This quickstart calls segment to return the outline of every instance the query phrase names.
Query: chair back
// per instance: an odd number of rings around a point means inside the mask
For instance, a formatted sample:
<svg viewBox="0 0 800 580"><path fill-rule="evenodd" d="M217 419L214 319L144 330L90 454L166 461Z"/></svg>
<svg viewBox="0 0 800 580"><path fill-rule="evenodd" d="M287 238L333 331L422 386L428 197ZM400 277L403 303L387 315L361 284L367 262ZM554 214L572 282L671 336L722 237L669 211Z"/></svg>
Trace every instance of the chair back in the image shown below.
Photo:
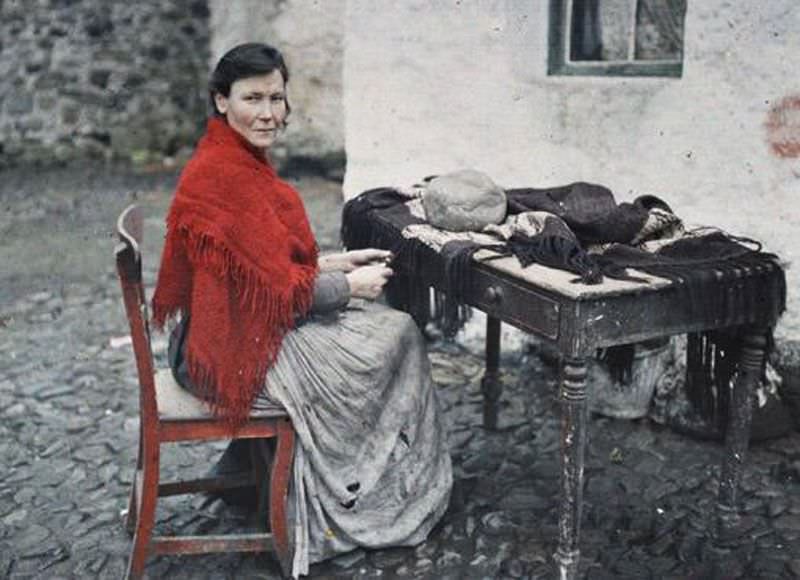
<svg viewBox="0 0 800 580"><path fill-rule="evenodd" d="M119 241L115 249L118 276L120 280L126 313L128 319L140 386L140 410L142 422L156 422L158 418L155 385L155 369L151 347L148 311L142 278L141 244L143 240L143 216L141 208L133 204L124 209L118 218L116 227Z"/></svg>

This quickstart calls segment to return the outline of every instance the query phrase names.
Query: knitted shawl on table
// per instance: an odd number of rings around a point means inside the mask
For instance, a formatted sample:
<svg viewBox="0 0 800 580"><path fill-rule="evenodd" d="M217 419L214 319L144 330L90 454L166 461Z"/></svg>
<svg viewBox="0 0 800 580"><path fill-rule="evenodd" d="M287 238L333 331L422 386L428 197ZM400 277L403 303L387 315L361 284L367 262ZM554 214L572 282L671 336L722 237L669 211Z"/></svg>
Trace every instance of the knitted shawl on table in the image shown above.
<svg viewBox="0 0 800 580"><path fill-rule="evenodd" d="M218 415L237 425L245 419L279 351L283 336L292 328L296 316L305 314L310 307L317 270L318 250L300 196L291 186L281 180L261 153L252 147L222 119L213 118L182 174L168 214L166 240L152 306L154 326L161 328L174 315L191 316L185 352L190 379Z"/></svg>
<svg viewBox="0 0 800 580"><path fill-rule="evenodd" d="M410 231L425 224L424 215L411 212L412 202L407 192L388 187L372 189L347 202L343 210L342 239L348 249L373 246L392 250L400 264L417 274L400 287L403 276L396 273L387 288L387 295L400 307L410 312L421 325L429 321L428 289L418 276L431 264L430 270L444 273L441 283L446 299L455 303L433 310L433 320L439 322L446 336L454 334L465 317L458 306L466 289L471 287L472 256L480 248L490 248L497 257L514 254L523 268L533 262L579 274L575 282L598 284L604 277L643 281L628 272L629 268L674 281L676 290L686 296L687 306L693 312L718 312L720 325L732 324L748 312L763 312L767 318L775 318L785 306L785 278L776 256L762 251L759 243L719 231L697 232L672 240L653 253L636 246L639 242L657 238L659 230L651 227L661 221L681 223L664 201L652 195L639 196L633 203L617 203L610 189L596 184L577 182L560 187L507 189L508 215L518 215L528 212L541 212L548 216L540 233L532 236L515 234L508 239L489 242L458 238L464 233L449 233L451 241L439 241L440 248L434 249ZM740 277L743 271L757 272L731 289L729 281ZM589 245L601 245L598 253L588 253ZM659 212L662 218L651 220Z"/></svg>

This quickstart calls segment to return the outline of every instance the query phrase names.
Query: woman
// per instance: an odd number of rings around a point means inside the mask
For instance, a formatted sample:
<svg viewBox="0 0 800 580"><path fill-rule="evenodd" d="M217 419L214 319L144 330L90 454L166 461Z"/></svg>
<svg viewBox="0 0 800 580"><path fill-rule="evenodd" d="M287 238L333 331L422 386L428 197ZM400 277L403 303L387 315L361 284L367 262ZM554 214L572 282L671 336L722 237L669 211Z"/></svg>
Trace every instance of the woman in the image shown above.
<svg viewBox="0 0 800 580"><path fill-rule="evenodd" d="M180 383L210 402L214 410L235 428L254 406L277 402L289 412L298 436L289 508L296 524L293 576L307 574L309 564L361 546L369 548L416 544L424 540L447 506L453 478L423 339L408 315L375 303L392 272L385 263L390 253L373 249L317 257L317 247L298 193L278 178L268 159L268 152L284 127L290 110L285 89L290 76L280 52L264 44L243 44L229 51L219 62L210 79L210 99L214 111L205 134L183 172L167 220L167 236L153 304L153 319L158 327L180 313L182 333L174 368Z"/></svg>

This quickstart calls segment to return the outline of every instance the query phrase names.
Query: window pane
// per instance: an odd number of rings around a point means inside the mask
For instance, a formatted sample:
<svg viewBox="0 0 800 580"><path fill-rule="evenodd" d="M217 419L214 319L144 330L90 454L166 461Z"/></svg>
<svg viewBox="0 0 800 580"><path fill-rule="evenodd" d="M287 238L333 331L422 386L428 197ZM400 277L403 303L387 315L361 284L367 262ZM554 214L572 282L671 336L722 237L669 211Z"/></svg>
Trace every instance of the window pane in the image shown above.
<svg viewBox="0 0 800 580"><path fill-rule="evenodd" d="M600 22L598 18L598 7L600 0L572 0L572 16L570 40L570 59L574 61L600 60L602 47L600 33Z"/></svg>
<svg viewBox="0 0 800 580"><path fill-rule="evenodd" d="M631 44L633 19L636 0L600 0L600 21L602 44L602 60L629 60L629 48Z"/></svg>
<svg viewBox="0 0 800 580"><path fill-rule="evenodd" d="M661 60L665 59L678 60L682 59L684 20L686 9L686 0L639 0L636 21L635 56L636 60Z"/></svg>
<svg viewBox="0 0 800 580"><path fill-rule="evenodd" d="M635 0L572 0L571 42L571 61L592 61L629 60L629 49L632 33L633 13Z"/></svg>

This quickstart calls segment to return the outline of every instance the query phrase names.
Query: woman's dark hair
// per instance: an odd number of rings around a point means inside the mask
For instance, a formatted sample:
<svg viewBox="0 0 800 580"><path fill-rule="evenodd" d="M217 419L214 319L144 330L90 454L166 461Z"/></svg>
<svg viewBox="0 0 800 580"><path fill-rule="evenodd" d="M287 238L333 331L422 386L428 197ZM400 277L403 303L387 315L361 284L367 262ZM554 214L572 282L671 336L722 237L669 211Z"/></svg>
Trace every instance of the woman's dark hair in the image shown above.
<svg viewBox="0 0 800 580"><path fill-rule="evenodd" d="M279 69L285 83L289 82L289 71L282 55L278 50L271 46L263 43L245 43L234 47L222 56L211 75L209 83L209 97L211 109L214 115L221 115L216 106L214 98L216 93L229 97L232 84L239 79L268 74ZM292 111L287 97L285 97L286 111L286 118Z"/></svg>

